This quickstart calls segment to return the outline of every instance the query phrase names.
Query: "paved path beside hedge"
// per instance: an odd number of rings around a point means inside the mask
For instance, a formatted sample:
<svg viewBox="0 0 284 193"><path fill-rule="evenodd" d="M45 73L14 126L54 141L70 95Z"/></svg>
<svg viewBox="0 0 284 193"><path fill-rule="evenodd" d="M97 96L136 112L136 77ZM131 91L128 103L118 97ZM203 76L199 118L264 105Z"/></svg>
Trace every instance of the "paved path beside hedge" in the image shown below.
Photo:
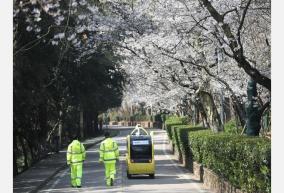
<svg viewBox="0 0 284 193"><path fill-rule="evenodd" d="M27 170L21 174L20 174L13 179L13 192L16 193L32 193L36 192L47 183L48 183L50 179L63 169L67 167L66 160L66 148L65 148L56 154L53 154L35 164L35 165ZM100 142L105 138L101 136L102 137L98 137L86 140L83 142L86 148L87 149L96 144Z"/></svg>

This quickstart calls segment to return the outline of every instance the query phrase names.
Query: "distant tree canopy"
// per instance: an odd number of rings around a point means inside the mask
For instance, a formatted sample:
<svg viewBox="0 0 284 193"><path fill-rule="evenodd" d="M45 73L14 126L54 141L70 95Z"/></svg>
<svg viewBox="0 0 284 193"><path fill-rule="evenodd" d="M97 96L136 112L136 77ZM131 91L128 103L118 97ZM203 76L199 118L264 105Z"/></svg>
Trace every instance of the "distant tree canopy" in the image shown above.
<svg viewBox="0 0 284 193"><path fill-rule="evenodd" d="M120 58L113 53L111 46L106 46L102 45L97 51L97 52L89 56L84 58L84 62L82 63L80 68L77 74L77 80L73 78L74 81L78 81L72 83L71 88L73 88L74 96L80 97L78 99L84 108L93 108L100 112L106 111L109 108L116 107L121 104L121 100L123 93L123 84L125 80L125 76L119 65Z"/></svg>

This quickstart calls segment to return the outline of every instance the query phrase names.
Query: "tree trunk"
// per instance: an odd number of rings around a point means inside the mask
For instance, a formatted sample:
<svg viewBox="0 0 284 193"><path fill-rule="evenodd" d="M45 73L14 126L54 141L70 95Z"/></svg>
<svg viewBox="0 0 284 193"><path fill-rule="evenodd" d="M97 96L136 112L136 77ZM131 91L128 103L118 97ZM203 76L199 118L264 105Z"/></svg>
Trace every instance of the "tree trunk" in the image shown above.
<svg viewBox="0 0 284 193"><path fill-rule="evenodd" d="M195 125L199 124L200 122L200 115L199 117L200 112L198 108L197 109L196 105L194 105L195 111L196 113L195 114L196 118L195 116L196 124Z"/></svg>
<svg viewBox="0 0 284 193"><path fill-rule="evenodd" d="M32 160L31 161L32 163L37 159L40 157L40 153L37 154L39 155L35 155L34 151L33 150L34 144L33 146L33 141L27 141L26 139L27 143L27 144L30 150L31 158ZM39 149L38 146L38 144L35 149Z"/></svg>
<svg viewBox="0 0 284 193"><path fill-rule="evenodd" d="M192 123L193 125L197 125L199 122L199 112L198 108L196 104L192 103L191 106L190 111L191 109L192 117L191 115L192 119Z"/></svg>
<svg viewBox="0 0 284 193"><path fill-rule="evenodd" d="M209 128L210 126L208 122L207 116L204 109L202 104L201 103L199 99L197 99L196 102L196 106L201 116L203 127ZM199 116L198 114L197 116Z"/></svg>
<svg viewBox="0 0 284 193"><path fill-rule="evenodd" d="M28 168L29 164L28 163L28 154L27 153L25 144L22 137L20 136L19 135L19 140L21 145L24 157L24 169Z"/></svg>
<svg viewBox="0 0 284 193"><path fill-rule="evenodd" d="M17 155L18 149L17 139L17 136L14 132L13 141L13 176L16 176L18 173L17 156L19 155Z"/></svg>
<svg viewBox="0 0 284 193"><path fill-rule="evenodd" d="M218 112L212 96L210 93L204 91L200 91L199 94L200 99L206 114L210 128L215 132L219 132L224 130L223 124L222 123Z"/></svg>
<svg viewBox="0 0 284 193"><path fill-rule="evenodd" d="M86 123L85 126L85 132L87 137L92 136L92 119L90 110L86 109L84 115L84 119L85 117L84 122Z"/></svg>
<svg viewBox="0 0 284 193"><path fill-rule="evenodd" d="M60 109L59 114L59 118L58 133L58 141L59 139L58 143L59 149L61 147L62 143L62 128L63 124L62 117L62 112Z"/></svg>
<svg viewBox="0 0 284 193"><path fill-rule="evenodd" d="M192 124L195 125L197 124L196 115L196 109L194 104L191 105L192 119Z"/></svg>
<svg viewBox="0 0 284 193"><path fill-rule="evenodd" d="M38 117L39 115L39 128L40 126L39 135L39 139L37 140L41 141L45 140L48 133L48 129L47 122L48 118L46 117L48 116L47 113L47 104L46 102L39 105Z"/></svg>
<svg viewBox="0 0 284 193"><path fill-rule="evenodd" d="M103 128L103 119L101 117L99 120L99 132L102 132ZM128 119L127 121L129 121Z"/></svg>
<svg viewBox="0 0 284 193"><path fill-rule="evenodd" d="M97 135L99 130L98 129L98 123L99 125L98 118L98 112L94 112L93 114L94 122L94 135Z"/></svg>
<svg viewBox="0 0 284 193"><path fill-rule="evenodd" d="M82 140L84 137L84 112L82 106L80 109L80 136Z"/></svg>
<svg viewBox="0 0 284 193"><path fill-rule="evenodd" d="M233 108L235 113L234 113L236 117L236 120L239 120L240 123L242 128L245 126L245 114L244 110L242 106L239 102L238 100L234 99L233 95L232 97L231 95Z"/></svg>

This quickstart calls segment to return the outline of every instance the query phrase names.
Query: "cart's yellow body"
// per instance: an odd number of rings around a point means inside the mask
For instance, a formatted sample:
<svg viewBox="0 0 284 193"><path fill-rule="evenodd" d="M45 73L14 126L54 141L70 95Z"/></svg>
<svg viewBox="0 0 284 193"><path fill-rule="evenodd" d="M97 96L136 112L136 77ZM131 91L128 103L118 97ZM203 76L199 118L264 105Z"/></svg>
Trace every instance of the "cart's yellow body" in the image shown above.
<svg viewBox="0 0 284 193"><path fill-rule="evenodd" d="M152 135L148 135L150 134L144 129L140 126L138 125L131 133L131 134L127 136L127 153L126 157L127 173L127 178L131 178L132 175L146 174L148 175L152 178L154 178L155 174L155 168L154 149L154 145Z"/></svg>

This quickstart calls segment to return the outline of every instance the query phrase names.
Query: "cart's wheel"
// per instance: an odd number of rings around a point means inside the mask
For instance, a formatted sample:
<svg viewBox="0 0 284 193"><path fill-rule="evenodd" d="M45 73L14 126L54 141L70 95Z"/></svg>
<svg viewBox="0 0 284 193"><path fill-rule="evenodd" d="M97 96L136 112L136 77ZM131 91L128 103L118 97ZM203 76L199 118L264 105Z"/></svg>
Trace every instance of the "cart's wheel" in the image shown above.
<svg viewBox="0 0 284 193"><path fill-rule="evenodd" d="M130 179L132 178L132 175L128 173L130 172L127 171L127 178Z"/></svg>
<svg viewBox="0 0 284 193"><path fill-rule="evenodd" d="M154 179L155 178L155 174L149 174L150 178Z"/></svg>

